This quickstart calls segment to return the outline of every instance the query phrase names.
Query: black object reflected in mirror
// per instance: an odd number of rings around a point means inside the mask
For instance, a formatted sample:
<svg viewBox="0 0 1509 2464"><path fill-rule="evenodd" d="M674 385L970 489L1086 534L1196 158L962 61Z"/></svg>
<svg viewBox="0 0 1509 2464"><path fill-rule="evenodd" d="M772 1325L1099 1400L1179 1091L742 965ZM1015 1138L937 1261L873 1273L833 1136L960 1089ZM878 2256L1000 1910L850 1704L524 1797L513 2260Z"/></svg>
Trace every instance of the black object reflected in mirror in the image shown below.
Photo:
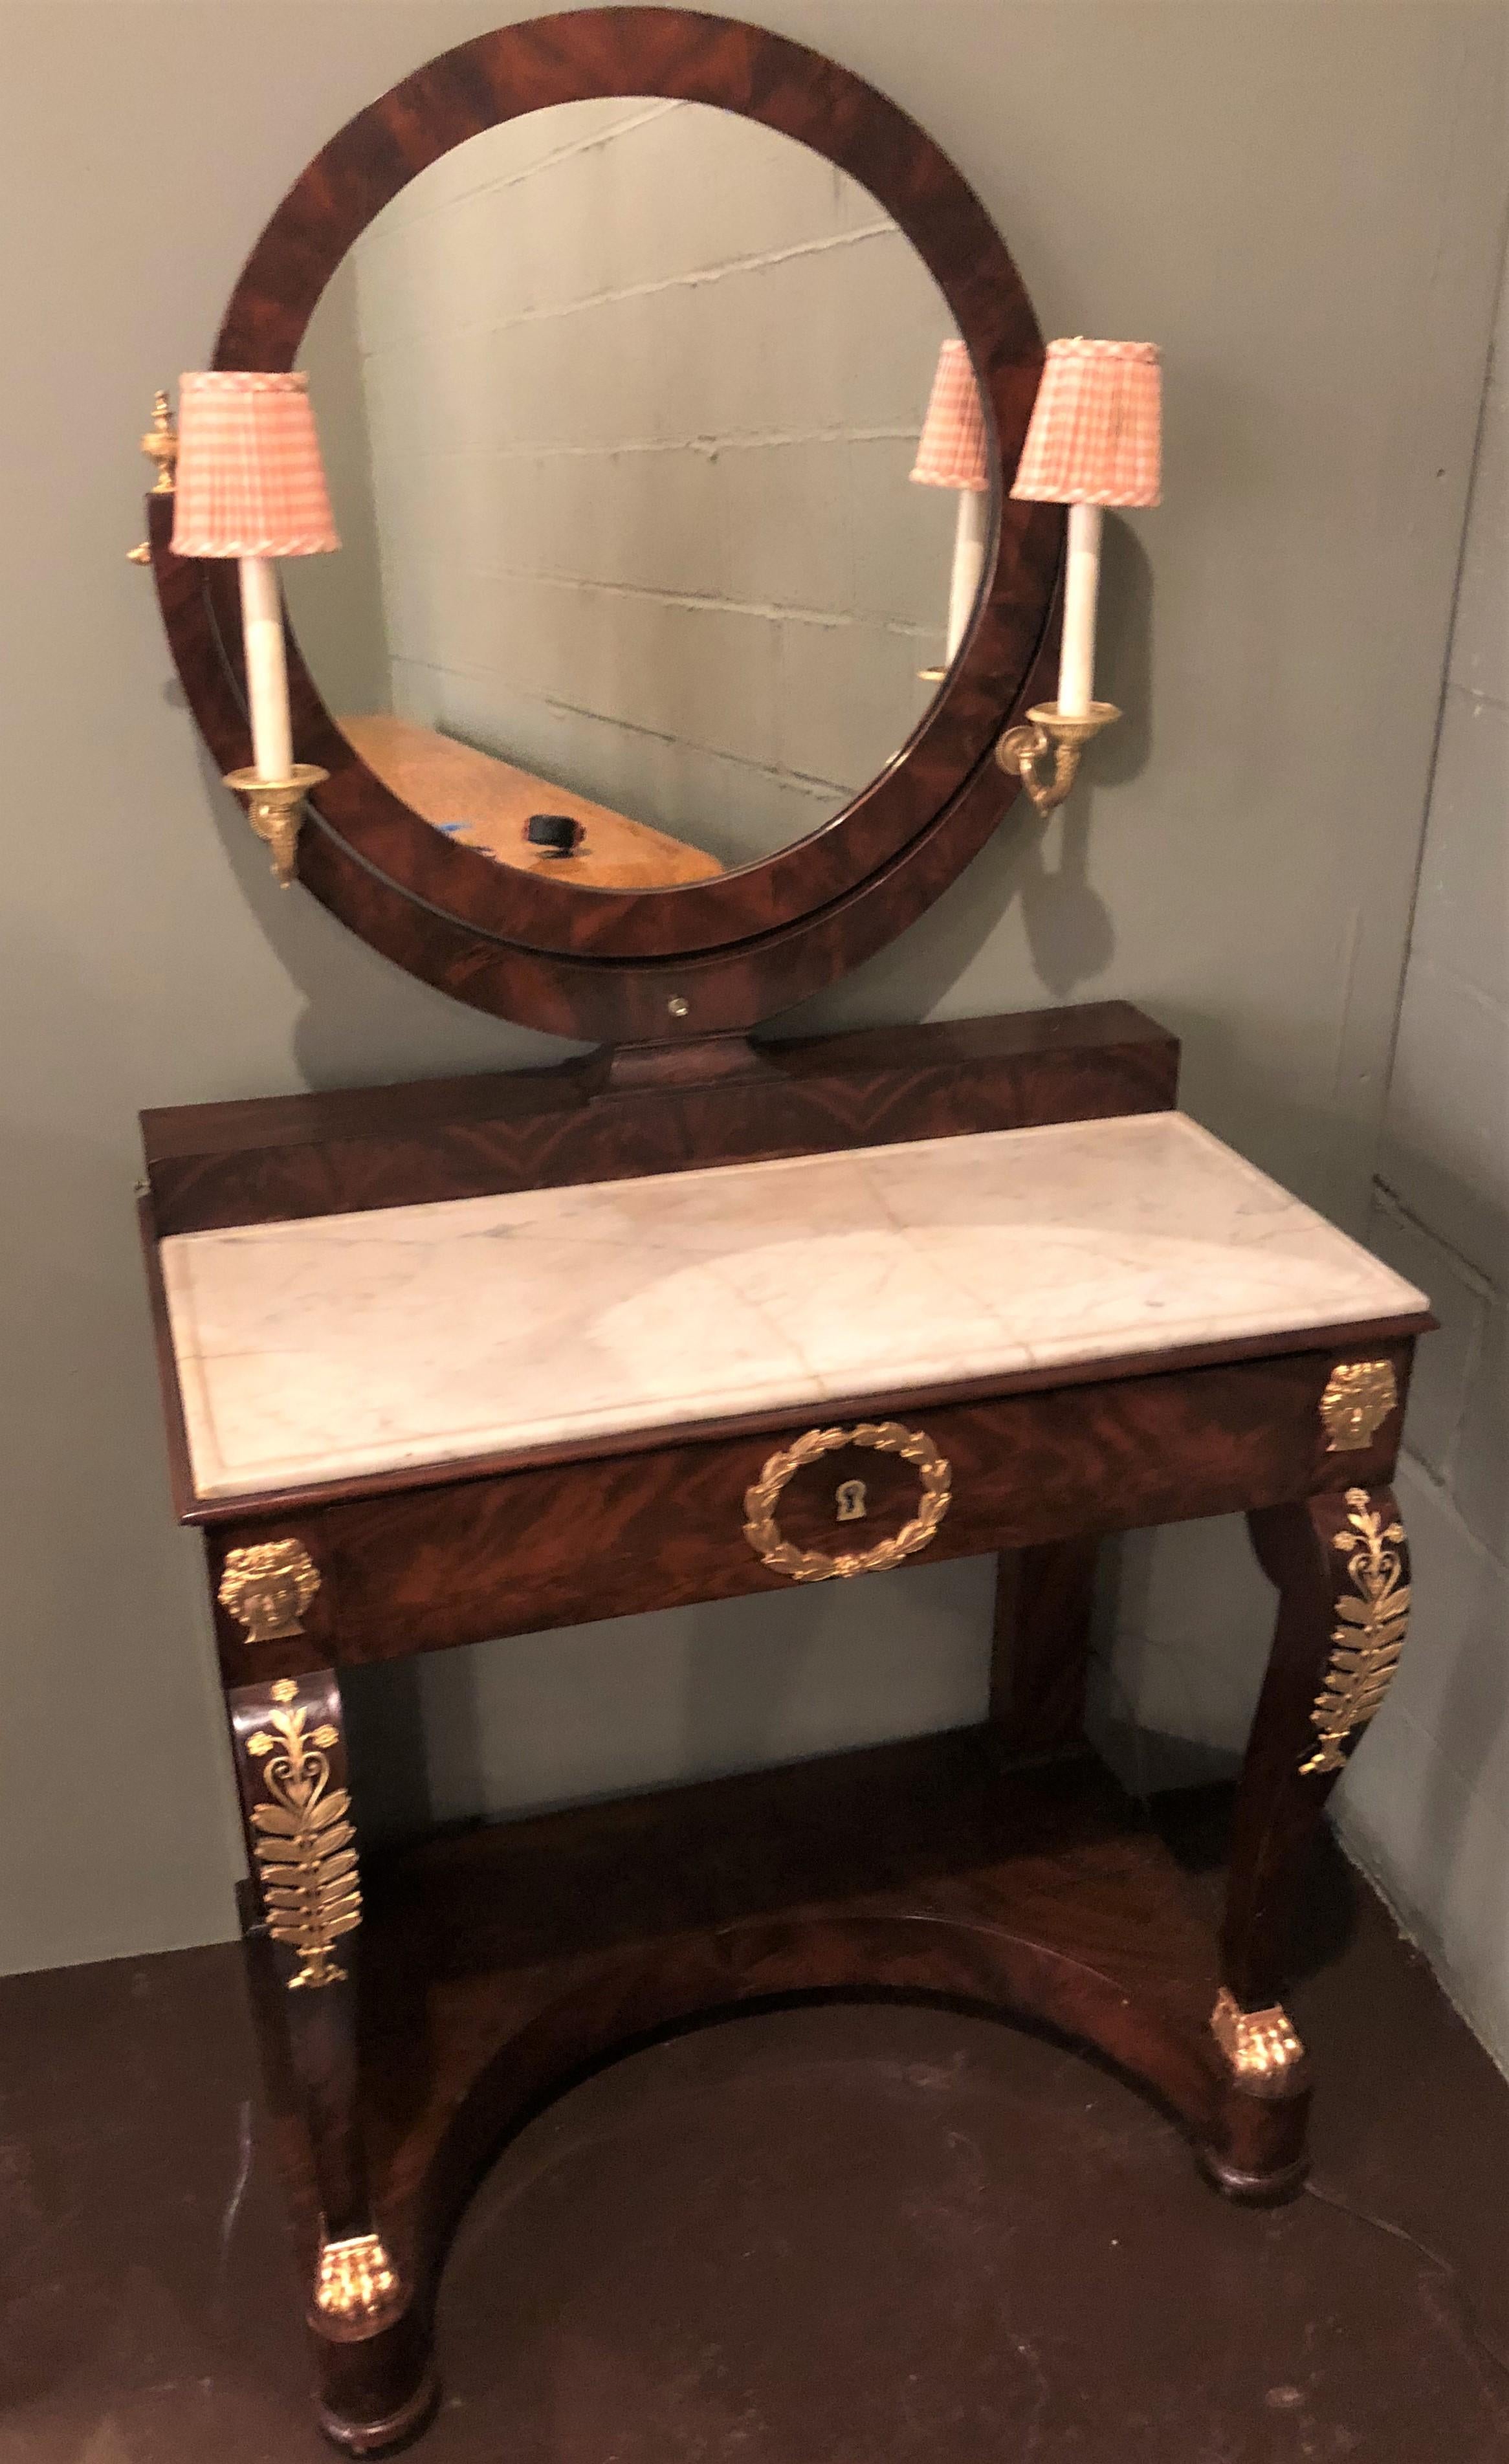
<svg viewBox="0 0 1509 2464"><path fill-rule="evenodd" d="M585 837L584 825L573 816L536 812L527 819L524 837L530 845L540 847L558 857L566 857L576 852Z"/></svg>

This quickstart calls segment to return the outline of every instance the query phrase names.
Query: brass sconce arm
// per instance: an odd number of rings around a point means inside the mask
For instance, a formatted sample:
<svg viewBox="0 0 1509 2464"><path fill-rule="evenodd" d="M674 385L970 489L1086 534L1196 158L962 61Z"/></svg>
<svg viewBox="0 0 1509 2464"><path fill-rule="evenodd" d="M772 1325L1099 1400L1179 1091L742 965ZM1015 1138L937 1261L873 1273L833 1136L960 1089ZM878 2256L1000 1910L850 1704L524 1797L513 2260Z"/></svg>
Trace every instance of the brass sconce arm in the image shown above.
<svg viewBox="0 0 1509 2464"><path fill-rule="evenodd" d="M1008 730L997 742L995 759L1003 772L1020 779L1039 812L1050 812L1063 802L1073 787L1084 745L1123 714L1110 703L1093 702L1085 715L1063 716L1056 703L1033 706L1028 712L1027 722Z"/></svg>
<svg viewBox="0 0 1509 2464"><path fill-rule="evenodd" d="M141 440L141 450L154 464L155 475L150 492L153 495L171 495L175 490L175 471L178 442L170 413L169 399L165 391L159 390L155 397L151 425ZM149 565L151 561L150 545L144 541L127 552L127 561L139 565Z"/></svg>
<svg viewBox="0 0 1509 2464"><path fill-rule="evenodd" d="M305 797L330 775L317 764L295 763L288 780L264 781L252 767L226 774L224 782L245 800L252 828L269 847L273 870L280 885L287 889L295 879L297 844Z"/></svg>

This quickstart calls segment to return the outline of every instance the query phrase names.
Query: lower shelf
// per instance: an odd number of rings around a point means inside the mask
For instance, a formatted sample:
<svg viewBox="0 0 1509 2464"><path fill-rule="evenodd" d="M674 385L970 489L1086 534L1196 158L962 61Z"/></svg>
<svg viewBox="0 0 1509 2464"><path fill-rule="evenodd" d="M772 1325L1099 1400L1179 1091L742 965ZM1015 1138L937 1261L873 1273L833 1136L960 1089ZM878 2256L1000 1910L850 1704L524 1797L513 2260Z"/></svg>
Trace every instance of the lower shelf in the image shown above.
<svg viewBox="0 0 1509 2464"><path fill-rule="evenodd" d="M1089 1757L1042 1769L1003 1768L993 1729L980 1727L506 1824L445 1834L368 1861L361 1949L361 2101L379 2213L391 2252L417 2294L431 2282L458 2211L478 2171L523 2117L576 2072L658 2031L761 2000L846 1991L944 1996L1046 2023L1101 2053L1207 2136L1230 2085L1208 2024L1217 1987L1214 1940L1192 1883L1111 1777ZM317 2223L309 2196L300 2199L312 2244Z"/></svg>

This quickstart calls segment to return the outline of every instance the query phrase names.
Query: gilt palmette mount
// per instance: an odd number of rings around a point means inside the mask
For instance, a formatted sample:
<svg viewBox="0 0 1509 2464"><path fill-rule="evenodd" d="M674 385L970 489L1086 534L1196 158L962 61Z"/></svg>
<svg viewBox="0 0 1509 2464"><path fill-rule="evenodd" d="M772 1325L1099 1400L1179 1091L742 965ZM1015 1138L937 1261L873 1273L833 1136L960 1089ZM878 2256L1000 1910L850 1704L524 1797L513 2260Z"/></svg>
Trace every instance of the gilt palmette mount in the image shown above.
<svg viewBox="0 0 1509 2464"><path fill-rule="evenodd" d="M301 1965L289 1981L291 1989L328 1986L347 1973L334 1959L336 1942L361 1923L361 1895L348 1790L331 1786L330 1751L339 1744L339 1730L328 1723L309 1730L310 1708L296 1701L297 1685L286 1679L273 1685L267 1726L249 1736L245 1750L259 1761L268 1795L250 1809L255 1855L269 1931L273 1940L296 1951Z"/></svg>
<svg viewBox="0 0 1509 2464"><path fill-rule="evenodd" d="M1309 1718L1320 1734L1320 1746L1300 1766L1303 1775L1339 1771L1345 1765L1347 1741L1378 1711L1397 1665L1408 1626L1411 1594L1401 1551L1406 1532L1398 1521L1385 1523L1384 1510L1372 1507L1367 1490L1357 1488L1346 1491L1347 1523L1333 1535L1332 1546L1348 1553L1346 1573L1354 1589L1338 1598L1330 1661Z"/></svg>

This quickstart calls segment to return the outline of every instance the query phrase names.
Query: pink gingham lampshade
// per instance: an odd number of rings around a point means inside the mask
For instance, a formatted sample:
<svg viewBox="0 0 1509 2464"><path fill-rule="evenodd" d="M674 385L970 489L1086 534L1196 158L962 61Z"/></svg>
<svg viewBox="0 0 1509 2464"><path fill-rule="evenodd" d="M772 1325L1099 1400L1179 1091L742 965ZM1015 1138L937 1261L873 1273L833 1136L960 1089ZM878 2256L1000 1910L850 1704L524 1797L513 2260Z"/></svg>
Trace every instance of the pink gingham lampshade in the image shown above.
<svg viewBox="0 0 1509 2464"><path fill-rule="evenodd" d="M339 549L304 372L186 372L181 380L173 550L183 557L292 557Z"/></svg>
<svg viewBox="0 0 1509 2464"><path fill-rule="evenodd" d="M985 423L969 354L962 341L947 340L942 346L911 478L912 482L983 493L990 487Z"/></svg>
<svg viewBox="0 0 1509 2464"><path fill-rule="evenodd" d="M1051 341L1012 495L1019 499L1125 507L1152 506L1161 500L1161 377L1159 350L1151 343L1076 339Z"/></svg>

